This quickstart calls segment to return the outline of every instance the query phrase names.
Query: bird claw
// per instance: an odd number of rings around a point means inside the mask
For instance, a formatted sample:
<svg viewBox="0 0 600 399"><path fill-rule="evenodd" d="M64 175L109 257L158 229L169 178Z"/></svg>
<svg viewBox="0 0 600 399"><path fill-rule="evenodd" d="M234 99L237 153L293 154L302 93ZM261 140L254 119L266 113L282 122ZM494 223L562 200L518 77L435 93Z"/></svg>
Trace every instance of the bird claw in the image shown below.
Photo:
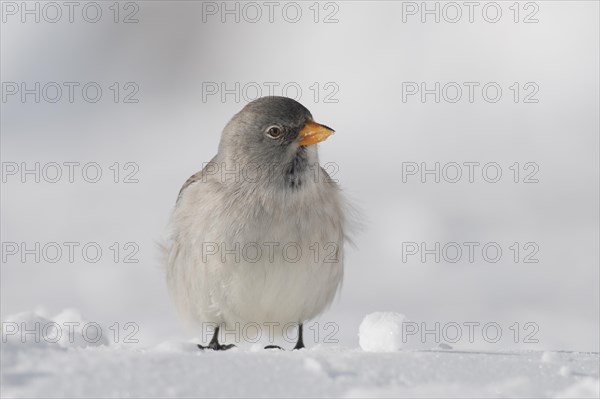
<svg viewBox="0 0 600 399"><path fill-rule="evenodd" d="M198 344L197 345L200 350L210 349L216 351L223 351L236 347L236 345L232 344L222 345L218 343L211 342L209 345L205 346Z"/></svg>
<svg viewBox="0 0 600 399"><path fill-rule="evenodd" d="M265 346L264 349L278 349L283 351L285 349L277 345L267 345L269 346ZM299 345L298 344L291 350L300 350L305 348L305 346L303 344Z"/></svg>

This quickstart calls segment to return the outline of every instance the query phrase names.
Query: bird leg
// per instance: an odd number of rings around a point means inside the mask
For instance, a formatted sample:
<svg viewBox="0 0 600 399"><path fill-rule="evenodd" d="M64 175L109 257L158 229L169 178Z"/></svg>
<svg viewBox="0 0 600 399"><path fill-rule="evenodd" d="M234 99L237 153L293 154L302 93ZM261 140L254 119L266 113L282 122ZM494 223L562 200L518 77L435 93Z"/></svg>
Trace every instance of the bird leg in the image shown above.
<svg viewBox="0 0 600 399"><path fill-rule="evenodd" d="M214 333L210 342L207 346L205 346L198 344L197 345L200 350L211 349L215 351L222 351L230 349L236 346L234 344L222 345L218 342L218 339L219 327L216 327Z"/></svg>
<svg viewBox="0 0 600 399"><path fill-rule="evenodd" d="M281 346L275 345L268 345L263 348L265 349L275 349L284 350Z"/></svg>
<svg viewBox="0 0 600 399"><path fill-rule="evenodd" d="M298 339L296 344L293 350L297 350L305 348L305 346L303 340L303 325L304 324L300 323L298 329Z"/></svg>
<svg viewBox="0 0 600 399"><path fill-rule="evenodd" d="M297 350L305 348L305 346L303 340L303 324L299 323L298 334L298 339L296 344L293 350ZM283 348L277 345L269 345L264 348L265 349L275 349L284 350Z"/></svg>

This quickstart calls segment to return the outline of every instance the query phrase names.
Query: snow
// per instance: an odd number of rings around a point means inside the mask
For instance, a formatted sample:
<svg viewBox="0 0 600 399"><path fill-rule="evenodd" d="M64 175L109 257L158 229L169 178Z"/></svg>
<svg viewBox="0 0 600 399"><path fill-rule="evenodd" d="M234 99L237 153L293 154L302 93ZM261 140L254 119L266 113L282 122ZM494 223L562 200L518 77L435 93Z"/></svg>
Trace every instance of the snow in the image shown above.
<svg viewBox="0 0 600 399"><path fill-rule="evenodd" d="M359 345L364 351L373 352L391 352L399 350L403 345L404 341L403 339L402 328L403 322L407 319L404 315L393 312L377 312L366 315L359 328Z"/></svg>
<svg viewBox="0 0 600 399"><path fill-rule="evenodd" d="M262 396L305 397L563 397L599 397L599 353L555 351L469 351L430 349L406 349L385 353L366 352L358 348L347 348L320 344L301 351L268 351L253 347L246 350L238 349L223 352L201 351L196 348L195 341L168 341L152 347L144 347L138 344L83 344L81 340L65 340L55 343L43 343L21 338L19 334L7 335L3 324L1 397L253 397ZM60 314L50 319L34 313L22 313L9 320L28 323L61 320ZM75 311L69 315L84 321Z"/></svg>
<svg viewBox="0 0 600 399"><path fill-rule="evenodd" d="M2 323L2 339L12 344L24 343L42 346L55 345L62 347L81 347L106 345L110 342L102 332L107 330L96 323L90 323L84 319L76 309L66 309L53 317L46 317L38 313L30 312L24 312L9 316Z"/></svg>
<svg viewBox="0 0 600 399"><path fill-rule="evenodd" d="M557 397L566 398L574 398L593 397L598 398L600 395L598 385L598 380L594 380L593 378L582 378L581 380L574 384L570 386L566 389L558 394Z"/></svg>

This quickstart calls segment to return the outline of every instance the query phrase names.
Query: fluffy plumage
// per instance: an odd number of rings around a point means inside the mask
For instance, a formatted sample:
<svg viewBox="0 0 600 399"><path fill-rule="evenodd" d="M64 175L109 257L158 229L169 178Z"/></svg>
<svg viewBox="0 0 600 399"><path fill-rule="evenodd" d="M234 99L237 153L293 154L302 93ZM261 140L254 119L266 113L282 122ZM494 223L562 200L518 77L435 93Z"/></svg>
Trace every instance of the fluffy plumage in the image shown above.
<svg viewBox="0 0 600 399"><path fill-rule="evenodd" d="M223 131L218 153L204 169L190 178L180 191L170 225L170 239L165 249L168 286L178 308L188 320L198 323L215 323L229 328L236 323L300 323L318 316L331 302L342 281L345 232L345 207L340 189L320 166L316 145L304 146L299 145L299 132L313 118L308 110L296 101L282 97L266 97L251 102L232 118ZM274 126L280 129L278 137L271 137L267 132ZM262 253L257 257L259 247Z"/></svg>

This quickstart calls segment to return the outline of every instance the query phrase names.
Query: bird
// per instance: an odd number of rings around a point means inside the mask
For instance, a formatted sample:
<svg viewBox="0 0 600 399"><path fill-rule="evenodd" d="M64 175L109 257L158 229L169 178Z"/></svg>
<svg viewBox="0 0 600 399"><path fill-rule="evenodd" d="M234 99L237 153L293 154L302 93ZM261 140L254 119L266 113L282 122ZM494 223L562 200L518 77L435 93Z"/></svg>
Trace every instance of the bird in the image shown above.
<svg viewBox="0 0 600 399"><path fill-rule="evenodd" d="M219 343L219 329L230 331L250 323L261 327L293 325L298 332L295 350L304 348L303 325L327 309L340 289L343 277L344 245L347 240L347 203L339 185L319 163L317 145L335 133L332 128L314 121L311 112L293 98L270 96L251 101L232 117L222 131L217 153L200 171L189 178L179 192L169 225L169 234L164 250L167 283L170 294L180 314L193 324L214 326L209 345L197 344L200 349L227 350L237 345ZM264 348L282 348L276 345L269 345Z"/></svg>

